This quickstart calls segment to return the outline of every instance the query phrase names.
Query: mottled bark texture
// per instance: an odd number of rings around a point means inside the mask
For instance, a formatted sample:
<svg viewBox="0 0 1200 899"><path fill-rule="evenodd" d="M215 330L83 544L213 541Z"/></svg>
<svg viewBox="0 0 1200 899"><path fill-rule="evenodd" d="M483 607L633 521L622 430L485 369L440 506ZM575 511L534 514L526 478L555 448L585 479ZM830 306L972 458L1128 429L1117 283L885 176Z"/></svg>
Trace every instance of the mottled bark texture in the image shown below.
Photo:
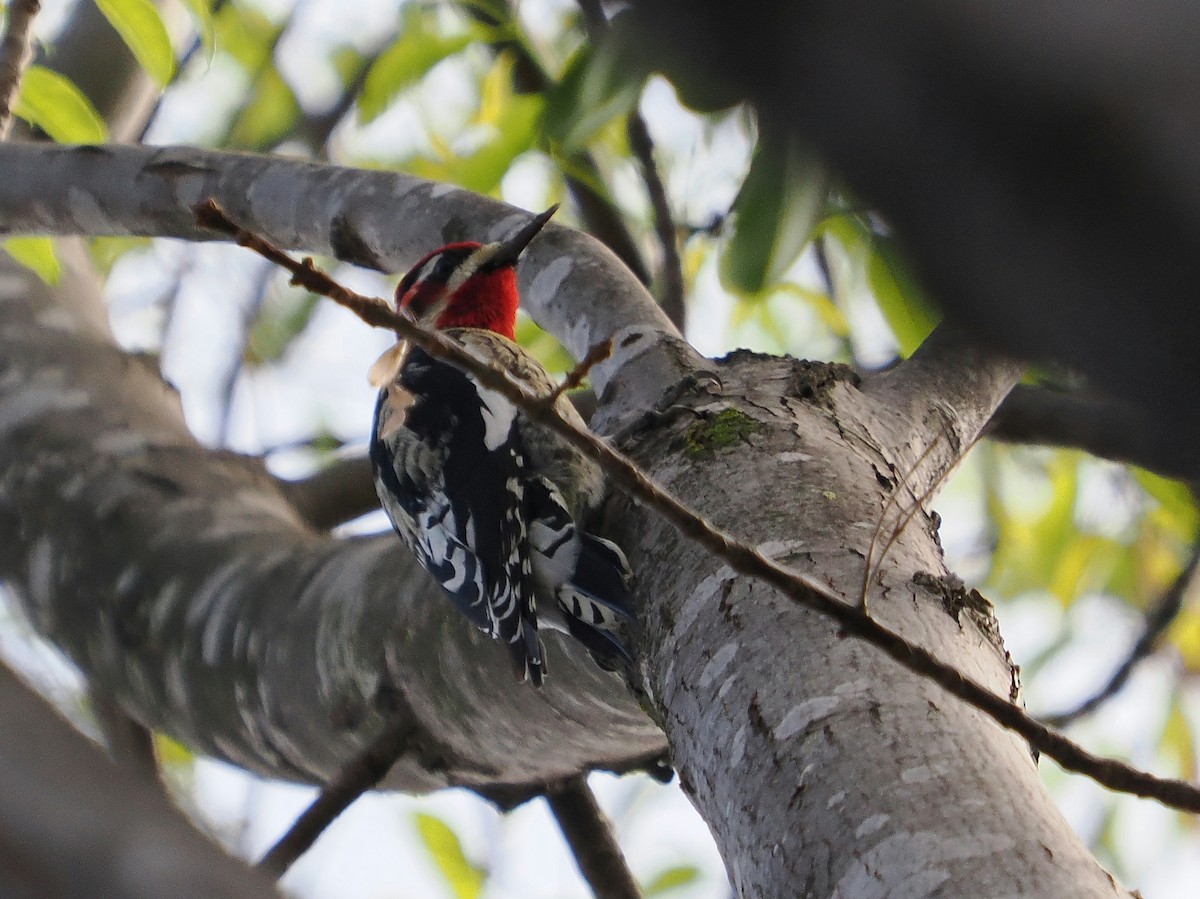
<svg viewBox="0 0 1200 899"><path fill-rule="evenodd" d="M144 721L201 750L266 774L324 783L389 721L411 719L415 738L388 781L392 786L421 791L449 784L525 788L592 767L628 768L661 753L664 741L614 676L599 671L578 653L552 653L554 683L542 693L514 688L506 657L493 643L463 625L423 572L392 537L339 541L308 529L257 461L205 450L186 431L177 398L148 361L123 354L108 337L97 285L72 268L60 289L45 288L32 274L9 267L0 281L0 501L0 569L38 628Z"/></svg>
<svg viewBox="0 0 1200 899"><path fill-rule="evenodd" d="M1145 412L1159 433L1175 435L1167 446L1169 468L1191 470L1200 433L1200 367L1193 362L1200 337L1200 305L1186 301L1200 281L1200 67L1195 65L1195 47L1200 44L1200 6L1176 0L1116 0L1086 7L1061 0L1025 0L984 4L942 0L882 4L869 0L817 0L756 5L754 15L721 0L635 0L646 42L641 55L669 72L684 98L706 109L747 98L820 150L856 194L885 215L905 243L936 303L993 345L1030 358L1064 362L1087 374L1094 388Z"/></svg>
<svg viewBox="0 0 1200 899"><path fill-rule="evenodd" d="M527 217L528 213L454 187L394 172L345 169L283 158L179 148L0 145L0 169L13 175L0 181L0 233L167 235L199 240L224 239L222 234L199 229L190 209L210 196L239 224L283 247L295 247L384 271L403 272L427 251L454 240L499 240ZM591 372L597 390L623 389L626 402L653 403L661 389L686 371L677 356L694 364L697 356L681 343L673 354L643 352L676 330L639 283L602 244L582 233L550 223L524 255L520 274L523 305L542 326L556 335L575 358L582 358L592 346L613 335L618 339L614 357ZM652 372L626 363L639 354L656 365ZM622 384L609 383L620 371Z"/></svg>
<svg viewBox="0 0 1200 899"><path fill-rule="evenodd" d="M857 641L840 636L835 625L732 571L652 516L622 515L647 598L640 658L654 710L669 737L683 787L713 829L739 897L1079 897L1126 895L1099 866L1059 814L1042 787L1029 747L987 718ZM678 398L656 426L631 435L626 447L678 496L782 562L812 573L849 598L857 596L871 534L893 489L899 489L904 510L913 499L900 482L920 451L909 438L892 445L878 437L892 417L903 371L860 385L845 368L736 354L722 361L720 383ZM1016 695L1016 672L1001 643L990 605L947 572L930 515L920 513L893 548L869 597L872 615L1002 696ZM954 444L969 444L973 428L1011 384L1013 368L1000 364L969 400L958 385L946 385L961 400L958 410L930 401L911 427ZM913 385L932 386L923 374Z"/></svg>
<svg viewBox="0 0 1200 899"><path fill-rule="evenodd" d="M39 626L149 722L243 765L287 776L322 779L388 717L409 716L422 731L392 782L416 789L454 782L523 784L563 767L644 757L662 744L613 678L553 655L551 686L542 696L511 684L498 649L470 632L428 588L391 539L337 542L311 533L253 463L199 450L183 430L173 397L145 366L120 354L80 318L87 284L56 295L11 281L0 310L6 370L0 374L0 524L19 535L0 560ZM716 836L741 896L1106 896L1120 893L1052 808L1027 747L983 716L757 583L739 577L643 509L618 501L608 520L639 571L642 626L638 641L647 705L665 731L684 785ZM660 480L712 520L855 599L872 531L894 491L904 508L955 463L1016 378L1019 367L940 334L911 362L861 385L846 368L738 354L718 366L695 359L627 274L564 228L535 243L520 272L533 312L576 352L615 332L617 352L601 374L599 420ZM0 207L10 228L195 235L186 206L210 192L269 238L392 268L445 238L497 236L514 221L511 212L469 195L398 176L173 150L0 148L0 164L22 165L22 186L0 182ZM946 571L931 518L922 512L899 538L870 593L872 613L1007 698L1016 680L987 604Z"/></svg>
<svg viewBox="0 0 1200 899"><path fill-rule="evenodd" d="M269 877L246 868L199 834L171 804L159 786L140 771L112 764L98 749L47 706L44 700L18 681L7 668L0 666L0 869L0 894L9 899L156 899L169 896L202 896L214 899L236 899L276 895Z"/></svg>

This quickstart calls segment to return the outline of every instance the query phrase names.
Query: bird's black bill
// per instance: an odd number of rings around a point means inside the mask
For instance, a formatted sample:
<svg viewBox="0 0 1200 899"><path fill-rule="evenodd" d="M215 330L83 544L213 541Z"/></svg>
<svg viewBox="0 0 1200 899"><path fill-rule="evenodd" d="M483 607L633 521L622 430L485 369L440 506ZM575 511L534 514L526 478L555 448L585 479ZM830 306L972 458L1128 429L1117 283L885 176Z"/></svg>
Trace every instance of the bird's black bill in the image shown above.
<svg viewBox="0 0 1200 899"><path fill-rule="evenodd" d="M532 219L517 232L513 235L500 243L496 252L492 257L492 264L496 265L515 264L520 255L532 240L540 231L558 209L557 203Z"/></svg>

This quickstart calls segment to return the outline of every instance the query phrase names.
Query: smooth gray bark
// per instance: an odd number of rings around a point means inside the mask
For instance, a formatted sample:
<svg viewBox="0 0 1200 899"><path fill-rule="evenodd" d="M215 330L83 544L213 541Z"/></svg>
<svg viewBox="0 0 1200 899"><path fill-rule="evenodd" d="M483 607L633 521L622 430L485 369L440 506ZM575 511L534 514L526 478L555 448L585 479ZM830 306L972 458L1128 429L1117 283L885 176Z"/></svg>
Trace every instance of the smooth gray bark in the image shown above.
<svg viewBox="0 0 1200 899"><path fill-rule="evenodd" d="M251 870L200 835L170 803L162 789L140 771L115 765L1 665L0 670L0 805L0 893L8 899L157 899L167 896L200 896L223 899L277 895L269 878Z"/></svg>
<svg viewBox="0 0 1200 899"><path fill-rule="evenodd" d="M0 169L13 175L0 181L0 233L168 235L196 240L225 239L223 235L198 228L191 207L208 198L215 198L236 222L284 247L298 247L383 271L403 272L427 251L455 240L495 240L512 231L529 213L454 187L395 172L346 169L285 158L174 147L0 145ZM618 338L613 358L595 367L591 378L598 391L624 389L628 404L653 403L659 391L686 370L674 357L679 356L694 365L699 359L681 343L676 354L652 353L657 369L610 385L611 378L635 356L678 332L638 282L602 244L585 234L550 223L524 255L520 274L523 305L542 326L556 335L575 358L582 358L592 346L610 337Z"/></svg>
<svg viewBox="0 0 1200 899"><path fill-rule="evenodd" d="M523 789L597 766L625 770L661 754L664 741L614 676L599 671L580 653L551 651L555 680L543 693L515 689L506 657L492 642L465 626L394 536L342 541L317 533L304 524L258 461L204 449L187 433L176 396L147 361L121 353L107 336L97 284L72 267L63 286L48 290L31 273L8 266L0 283L0 521L8 537L0 548L0 569L38 627L144 722L212 755L260 772L318 783L327 780L389 721L410 717L417 736L388 783L412 791L454 784Z"/></svg>
<svg viewBox="0 0 1200 899"><path fill-rule="evenodd" d="M1126 895L1092 857L1049 800L1028 747L990 720L860 642L840 636L835 625L726 567L655 518L629 515L629 537L647 597L640 661L659 720L665 726L684 788L714 831L739 897L1090 897ZM678 399L671 423L635 435L629 448L676 495L773 557L816 576L847 597L857 597L869 540L889 494L882 483L910 464L909 447L889 445L872 436L872 425L893 413L840 369L737 354L718 369L723 387ZM871 614L1001 695L1017 698L1016 677L986 600L965 591L946 569L930 516L920 513L893 548L870 595ZM987 405L1005 392L995 389L940 415L938 425L960 426L965 443ZM729 426L732 409L745 416L741 438L726 447L705 444ZM913 501L901 490L902 509Z"/></svg>

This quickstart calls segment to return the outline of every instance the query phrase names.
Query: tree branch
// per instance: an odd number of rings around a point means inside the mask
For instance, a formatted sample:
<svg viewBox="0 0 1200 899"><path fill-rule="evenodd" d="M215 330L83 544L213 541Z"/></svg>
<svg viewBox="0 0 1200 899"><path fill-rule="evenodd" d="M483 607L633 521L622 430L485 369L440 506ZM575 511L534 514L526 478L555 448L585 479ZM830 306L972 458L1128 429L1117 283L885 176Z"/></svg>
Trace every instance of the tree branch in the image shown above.
<svg viewBox="0 0 1200 899"><path fill-rule="evenodd" d="M89 692L90 705L110 754L115 762L126 765L145 776L149 782L158 782L159 774L158 762L155 750L153 734L135 719L123 708L109 699L97 687L92 687Z"/></svg>
<svg viewBox="0 0 1200 899"><path fill-rule="evenodd" d="M12 124L12 108L18 96L23 73L33 56L31 37L33 21L40 10L40 0L13 0L8 4L4 34L0 42L0 142L6 139Z"/></svg>
<svg viewBox="0 0 1200 899"><path fill-rule="evenodd" d="M1196 546L1187 565L1154 605L1146 613L1142 632L1126 657L1099 691L1070 710L1049 716L1044 716L1043 720L1051 727L1062 728L1091 713L1118 693L1124 687L1135 668L1151 654L1160 639L1176 619L1183 606L1185 597L1200 562L1200 546Z"/></svg>
<svg viewBox="0 0 1200 899"><path fill-rule="evenodd" d="M116 899L143 899L147 896L202 896L224 899L277 895L269 880L228 856L185 821L156 783L130 767L115 765L4 667L0 668L0 742L0 767L4 772L4 787L0 791L0 879L9 895L52 897L104 896Z"/></svg>
<svg viewBox="0 0 1200 899"><path fill-rule="evenodd" d="M878 402L880 418L889 425L887 436L894 450L906 463L899 467L909 472L905 484L913 495L922 495L933 485L941 482L950 468L957 464L1026 368L1022 362L985 349L965 338L961 331L944 324L937 327L910 358L890 369L864 378L862 390ZM920 456L926 460L913 470L910 464ZM938 444L929 449L928 442L931 434Z"/></svg>
<svg viewBox="0 0 1200 899"><path fill-rule="evenodd" d="M283 158L187 149L116 146L78 148L0 145L0 169L21 173L21 177L0 180L1 233L145 234L203 240L214 236L195 225L190 206L211 195L241 224L283 246L303 246L307 251L386 271L402 271L433 247L455 239L491 239L507 232L522 212L484 197L394 172L354 170ZM657 401L661 389L705 363L678 338L677 332L640 283L597 241L577 231L550 224L524 255L520 275L523 305L540 324L560 339L576 359L610 336L616 339L613 357L592 370L592 380L599 394L612 387L615 407L640 412Z"/></svg>
<svg viewBox="0 0 1200 899"><path fill-rule="evenodd" d="M365 455L335 461L306 478L292 481L278 480L279 486L291 505L312 528L323 532L381 507L374 487L370 460Z"/></svg>
<svg viewBox="0 0 1200 899"><path fill-rule="evenodd" d="M560 417L553 406L505 373L478 359L458 343L437 331L429 331L393 310L382 300L354 294L315 268L309 258L300 264L232 222L211 200L197 206L197 219L207 226L230 233L237 241L291 270L294 284L327 296L358 314L367 324L390 329L430 353L470 373L474 379L517 405L530 419L556 432L601 465L613 485L655 511L683 534L723 560L733 570L770 585L795 602L837 622L844 633L864 640L910 671L932 681L1017 734L1065 768L1088 776L1110 789L1154 799L1174 808L1200 814L1200 788L1181 780L1158 778L1123 762L1094 755L1024 712L1007 697L999 696L922 647L878 623L864 608L846 603L845 598L812 576L789 569L719 528L655 484L637 464L596 435ZM941 390L956 393L967 409L956 421L967 446L978 435L969 426L982 427L991 412L980 408L988 398L997 404L1007 390L986 389L1002 379L1000 372L992 378L980 377L980 395L967 405L968 390L960 384ZM945 373L935 373L936 360L964 361L968 354L943 337L924 354L912 380L941 383ZM1019 367L1009 365L1014 380Z"/></svg>
<svg viewBox="0 0 1200 899"><path fill-rule="evenodd" d="M585 779L581 777L570 779L547 789L545 798L557 823L573 854L580 871L597 899L641 899L642 894L617 841L611 824L601 808Z"/></svg>
<svg viewBox="0 0 1200 899"><path fill-rule="evenodd" d="M388 778L388 787L424 792L444 785L534 787L595 767L623 770L641 767L664 752L664 739L618 680L562 641L547 641L555 679L541 694L515 689L504 649L463 624L440 590L391 535L338 541L315 533L302 523L259 462L201 448L186 430L177 397L152 368L113 347L100 324L102 301L96 281L79 274L73 254L64 254L64 278L54 290L14 264L0 281L4 327L0 342L0 531L13 536L0 544L0 566L34 625L143 722L202 752L271 776L325 784L389 723L410 721L418 734ZM588 714L577 714L584 695Z"/></svg>
<svg viewBox="0 0 1200 899"><path fill-rule="evenodd" d="M1142 467L1167 477L1200 483L1200 469L1194 447L1170 428L1161 428L1147 408L1085 392L1065 392L1046 387L1018 385L999 407L986 429L986 435L1001 441L1078 448L1101 458Z"/></svg>
<svg viewBox="0 0 1200 899"><path fill-rule="evenodd" d="M282 877L295 861L309 849L338 816L358 798L379 784L397 760L407 749L416 734L407 722L387 728L356 758L338 773L334 781L324 788L319 795L258 863L257 867L276 880Z"/></svg>
<svg viewBox="0 0 1200 899"><path fill-rule="evenodd" d="M636 109L628 116L627 131L632 151L639 162L643 178L653 211L655 229L663 254L661 272L662 308L681 333L685 330L686 318L685 289L676 225L671 211L669 198L655 159L653 143L646 122Z"/></svg>

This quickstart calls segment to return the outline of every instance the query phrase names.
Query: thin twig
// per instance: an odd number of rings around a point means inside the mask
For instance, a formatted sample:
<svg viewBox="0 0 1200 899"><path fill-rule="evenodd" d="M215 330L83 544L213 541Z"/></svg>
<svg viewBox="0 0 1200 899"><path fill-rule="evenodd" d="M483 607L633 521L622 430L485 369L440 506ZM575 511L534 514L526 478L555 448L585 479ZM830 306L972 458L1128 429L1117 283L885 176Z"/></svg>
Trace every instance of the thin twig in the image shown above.
<svg viewBox="0 0 1200 899"><path fill-rule="evenodd" d="M548 789L545 794L548 805L575 858L578 868L597 899L641 899L641 892L616 839L612 825L598 804L585 778L581 776L565 781Z"/></svg>
<svg viewBox="0 0 1200 899"><path fill-rule="evenodd" d="M907 490L913 496L914 504L913 508L920 508L936 486L941 483L941 478L937 479L924 496L918 497L909 489L909 480L913 477L941 439L943 432L939 431L935 439L930 442L902 477L883 508L873 531L866 556L863 579L859 597L859 607L865 611L867 607L867 599L872 576L881 566L888 552L898 535L911 519L911 515L895 525L888 541L878 561L874 562L874 555L878 540L887 516L899 501L902 490Z"/></svg>
<svg viewBox="0 0 1200 899"><path fill-rule="evenodd" d="M1099 691L1071 710L1042 718L1049 726L1061 728L1091 713L1114 696L1125 686L1133 671L1140 662L1149 657L1159 640L1174 621L1182 609L1187 590L1200 564L1200 544L1198 542L1187 565L1144 617L1143 631L1125 659L1116 669L1107 682Z"/></svg>
<svg viewBox="0 0 1200 899"><path fill-rule="evenodd" d="M284 836L265 854L256 867L278 880L300 856L310 848L335 819L359 797L379 783L405 749L413 733L412 724L405 722L388 728L358 756L340 771L333 782L324 788L313 802L293 824Z"/></svg>
<svg viewBox="0 0 1200 899"><path fill-rule="evenodd" d="M653 142L645 121L636 107L628 116L627 133L634 156L638 159L647 193L652 205L655 231L662 249L661 288L660 306L680 331L684 332L686 320L685 287L676 224L671 210L670 201L656 161Z"/></svg>
<svg viewBox="0 0 1200 899"><path fill-rule="evenodd" d="M12 110L18 96L23 73L33 56L31 33L33 21L40 10L39 0L10 0L7 7L7 19L3 37L0 41L0 141L6 140L12 125L13 114Z"/></svg>
<svg viewBox="0 0 1200 899"><path fill-rule="evenodd" d="M564 393L578 388L593 367L611 356L613 347L613 339L609 338L595 345L589 350L584 359L569 372L564 379L543 401L547 405L554 405Z"/></svg>
<svg viewBox="0 0 1200 899"><path fill-rule="evenodd" d="M212 199L194 208L199 224L223 231L250 248L263 247L293 273L297 282L358 312L367 324L388 328L432 354L470 373L477 381L513 402L532 420L554 431L601 465L616 487L655 511L685 535L726 562L734 571L772 586L797 603L835 621L843 634L864 640L907 669L934 682L954 696L992 717L996 722L1018 734L1065 769L1083 774L1109 789L1153 799L1178 810L1200 813L1200 788L1182 780L1159 778L1118 760L1096 756L940 659L883 625L809 575L785 567L722 530L654 483L633 460L608 445L603 439L564 420L527 387L476 358L457 343L438 333L428 331L390 309L383 300L353 294L315 269L309 260L299 264L258 236L250 235L230 221Z"/></svg>
<svg viewBox="0 0 1200 899"><path fill-rule="evenodd" d="M271 283L271 277L277 270L273 265L266 265L257 278L246 306L242 311L240 323L239 350L234 356L222 382L219 392L219 415L216 439L217 446L227 446L234 396L238 382L245 364L245 353L251 332L265 302Z"/></svg>
<svg viewBox="0 0 1200 899"><path fill-rule="evenodd" d="M632 154L638 161L647 194L651 204L655 231L662 249L662 267L659 280L659 304L680 333L684 333L686 320L685 289L677 229L666 188L656 161L653 141L645 121L636 106L627 118L626 129ZM603 40L608 30L609 22L600 0L577 0L590 41L595 46Z"/></svg>

